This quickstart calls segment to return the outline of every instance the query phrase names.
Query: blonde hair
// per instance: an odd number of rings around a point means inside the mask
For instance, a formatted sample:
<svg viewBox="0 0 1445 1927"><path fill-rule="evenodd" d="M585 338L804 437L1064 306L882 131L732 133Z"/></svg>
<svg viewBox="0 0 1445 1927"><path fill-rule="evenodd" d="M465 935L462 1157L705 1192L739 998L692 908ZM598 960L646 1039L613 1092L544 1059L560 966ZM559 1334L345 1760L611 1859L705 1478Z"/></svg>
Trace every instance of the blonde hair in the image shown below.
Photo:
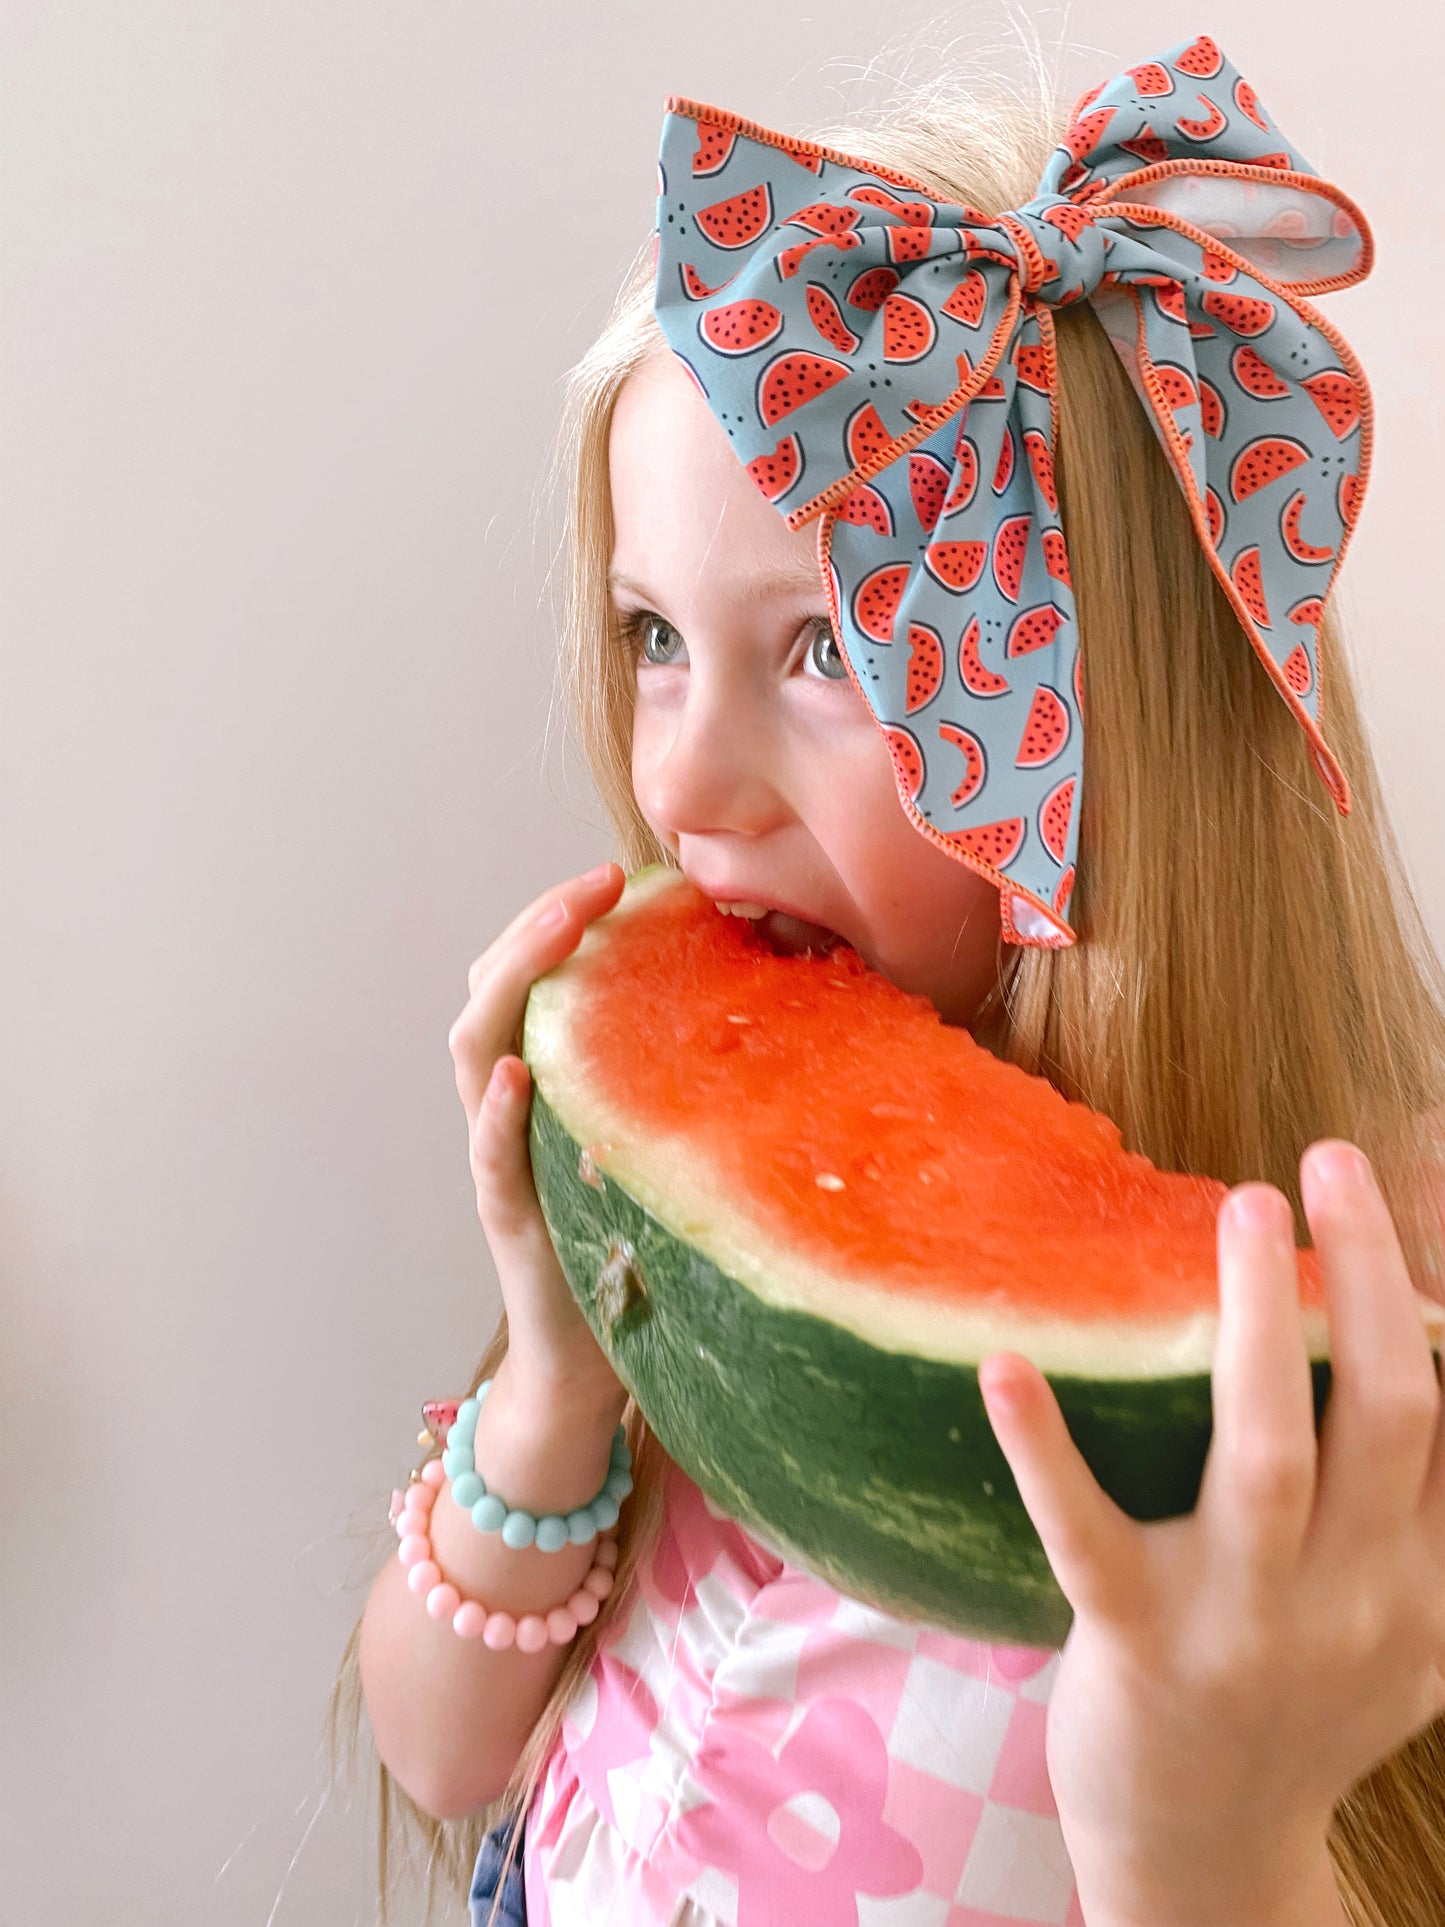
<svg viewBox="0 0 1445 1927"><path fill-rule="evenodd" d="M1059 485L1082 634L1087 736L1074 947L1059 952L999 946L999 992L975 1033L993 1049L1113 1117L1128 1144L1168 1169L1274 1182L1292 1201L1303 1241L1297 1160L1308 1141L1331 1134L1355 1140L1373 1160L1419 1288L1443 1299L1438 1217L1426 1182L1445 1152L1435 1111L1445 1097L1445 989L1384 815L1333 609L1319 635L1327 734L1353 784L1353 813L1341 820L1310 765L1305 738L1252 651L1197 542L1178 483L1095 316L1082 304L1055 313L1060 373ZM561 678L625 868L668 859L637 810L630 782L631 678L605 581L613 544L608 471L608 433L619 387L645 359L670 352L653 316L651 238L639 251L600 338L571 372L552 462L565 479L568 511ZM971 86L955 66L908 88L894 109L814 132L812 139L908 173L939 197L999 211L1027 201L1068 116L1043 85L1033 97L994 80ZM1437 1927L1445 1879L1445 1722L1437 1721L1353 1787L1335 1813L1328 1844L1353 1927ZM629 1406L636 1484L625 1510L620 1582L597 1621L578 1637L503 1796L479 1814L443 1823L419 1810L378 1763L380 1909L385 1920L393 1819L427 1851L429 1908L438 1876L464 1895L484 1833L530 1804L569 1701L607 1631L627 1609L660 1522L665 1453ZM338 1729L360 1728L359 1622L344 1653L328 1716L334 1764ZM504 1318L470 1380L473 1391L506 1351Z"/></svg>

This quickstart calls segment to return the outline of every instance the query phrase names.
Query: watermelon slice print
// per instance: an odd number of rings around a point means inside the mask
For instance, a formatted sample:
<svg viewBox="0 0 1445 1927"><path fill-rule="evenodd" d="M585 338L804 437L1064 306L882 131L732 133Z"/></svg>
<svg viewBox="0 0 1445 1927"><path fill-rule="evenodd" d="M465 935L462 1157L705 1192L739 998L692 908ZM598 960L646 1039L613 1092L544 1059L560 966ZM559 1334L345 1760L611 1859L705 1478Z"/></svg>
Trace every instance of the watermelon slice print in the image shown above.
<svg viewBox="0 0 1445 1927"><path fill-rule="evenodd" d="M1062 865L1067 845L1067 838L1077 781L1072 775L1057 785L1045 799L1039 813L1038 826L1041 839L1055 862Z"/></svg>
<svg viewBox="0 0 1445 1927"><path fill-rule="evenodd" d="M924 782L925 768L920 746L912 732L899 724L884 727L883 733L898 776L910 800L916 801Z"/></svg>
<svg viewBox="0 0 1445 1927"><path fill-rule="evenodd" d="M940 739L950 744L965 756L965 772L959 784L951 793L950 800L954 808L962 808L979 793L986 779L986 757L983 744L971 732L950 723L941 723L938 729Z"/></svg>
<svg viewBox="0 0 1445 1927"><path fill-rule="evenodd" d="M1068 743L1071 727L1068 707L1057 691L1047 685L1040 685L1034 692L1030 711L1015 759L1017 768L1037 768L1054 761Z"/></svg>
<svg viewBox="0 0 1445 1927"><path fill-rule="evenodd" d="M1032 517L1029 513L1003 519L995 532L992 561L993 577L1001 595L1011 603L1017 603L1025 560Z"/></svg>
<svg viewBox="0 0 1445 1927"><path fill-rule="evenodd" d="M834 512L837 518L853 526L870 527L879 534L890 536L896 531L891 506L878 490L867 484L860 484L839 504Z"/></svg>
<svg viewBox="0 0 1445 1927"><path fill-rule="evenodd" d="M747 472L769 502L776 504L795 486L803 473L804 461L801 444L795 435L789 434L779 441L771 455L760 455L747 464Z"/></svg>
<svg viewBox="0 0 1445 1927"><path fill-rule="evenodd" d="M1231 465L1229 479L1230 498L1237 503L1309 461L1311 452L1303 443L1289 436L1264 436L1252 440L1239 451Z"/></svg>
<svg viewBox="0 0 1445 1927"><path fill-rule="evenodd" d="M1005 645L1005 658L1014 658L1047 646L1052 643L1065 618L1053 603L1044 603L1026 609L1016 617L1009 630Z"/></svg>
<svg viewBox="0 0 1445 1927"><path fill-rule="evenodd" d="M730 356L740 356L755 352L776 339L784 326L783 314L771 303L758 299L743 299L705 312L699 319L699 332L706 344L717 353Z"/></svg>
<svg viewBox="0 0 1445 1927"><path fill-rule="evenodd" d="M946 832L948 839L957 843L972 856L995 869L1001 869L1018 855L1025 841L1026 825L1023 817L1013 817L983 825Z"/></svg>
<svg viewBox="0 0 1445 1927"><path fill-rule="evenodd" d="M856 628L872 642L891 645L893 638L893 625L911 571L906 563L888 563L871 572L858 585L853 598L852 618Z"/></svg>
<svg viewBox="0 0 1445 1927"><path fill-rule="evenodd" d="M933 700L937 696L943 680L944 652L942 640L937 631L927 624L909 623L908 634L910 657L907 676L905 713L910 716Z"/></svg>
<svg viewBox="0 0 1445 1927"><path fill-rule="evenodd" d="M729 199L697 211L693 216L696 226L709 242L721 249L738 249L751 246L765 234L773 222L771 190L764 182Z"/></svg>
<svg viewBox="0 0 1445 1927"><path fill-rule="evenodd" d="M757 392L757 413L762 423L769 427L847 378L850 371L846 363L808 351L788 351L774 358L760 374Z"/></svg>
<svg viewBox="0 0 1445 1927"><path fill-rule="evenodd" d="M1006 693L1010 687L1008 680L982 664L979 654L980 624L978 617L970 617L960 640L958 662L960 678L967 690L976 697L991 698Z"/></svg>

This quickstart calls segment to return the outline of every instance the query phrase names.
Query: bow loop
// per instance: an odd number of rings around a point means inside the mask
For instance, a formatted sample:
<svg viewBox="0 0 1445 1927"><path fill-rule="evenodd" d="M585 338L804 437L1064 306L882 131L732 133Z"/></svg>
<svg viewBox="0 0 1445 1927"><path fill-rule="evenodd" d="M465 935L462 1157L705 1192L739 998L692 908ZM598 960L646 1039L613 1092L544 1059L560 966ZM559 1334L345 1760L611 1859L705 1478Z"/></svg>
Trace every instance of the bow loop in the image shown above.
<svg viewBox="0 0 1445 1927"><path fill-rule="evenodd" d="M1343 813L1349 786L1323 736L1317 633L1358 512L1370 464L1371 396L1350 348L1303 297L1358 281L1372 265L1370 228L1354 203L1310 168L1211 38L1202 35L1111 77L1081 98L1028 203L993 215L944 198L899 172L671 95L659 158L654 310L661 326L759 488L793 529L819 518L819 570L849 677L870 706L895 762L900 801L916 829L998 884L1006 939L1068 945L1083 770L1082 683L1071 571L1054 478L1058 402L1053 312L1086 298L1106 332L1177 478L1200 544L1254 650L1308 736L1317 770Z"/></svg>

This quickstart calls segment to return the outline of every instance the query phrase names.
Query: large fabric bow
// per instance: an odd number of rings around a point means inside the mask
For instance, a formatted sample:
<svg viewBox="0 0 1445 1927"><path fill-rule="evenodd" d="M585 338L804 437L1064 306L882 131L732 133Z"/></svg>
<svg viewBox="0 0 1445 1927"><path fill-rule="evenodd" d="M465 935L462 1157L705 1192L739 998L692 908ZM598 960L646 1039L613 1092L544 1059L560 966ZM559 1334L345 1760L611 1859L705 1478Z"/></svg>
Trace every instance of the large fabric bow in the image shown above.
<svg viewBox="0 0 1445 1927"><path fill-rule="evenodd" d="M1079 640L1054 474L1057 412L1053 309L1087 297L1114 344L1182 487L1198 537L1245 632L1310 740L1315 765L1342 814L1350 807L1347 780L1323 737L1317 630L1360 507L1370 460L1372 398L1354 353L1304 297L1353 284L1370 270L1374 244L1363 214L1292 147L1217 44L1202 34L1085 92L1027 205L995 216L943 200L904 175L676 95L667 97L659 157L654 313L752 477L793 529L819 517L819 569L841 653L891 747L901 802L916 828L999 886L1006 940L1055 948L1076 940L1066 915L1075 877L1083 756Z"/></svg>

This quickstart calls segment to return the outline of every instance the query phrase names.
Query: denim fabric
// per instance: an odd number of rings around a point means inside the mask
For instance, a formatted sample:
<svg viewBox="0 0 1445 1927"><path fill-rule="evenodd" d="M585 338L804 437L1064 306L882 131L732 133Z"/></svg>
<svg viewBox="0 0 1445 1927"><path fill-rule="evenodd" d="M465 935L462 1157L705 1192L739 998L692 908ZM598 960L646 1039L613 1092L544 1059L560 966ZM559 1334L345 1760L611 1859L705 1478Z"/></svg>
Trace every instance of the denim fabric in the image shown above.
<svg viewBox="0 0 1445 1927"><path fill-rule="evenodd" d="M522 1834L524 1827L524 1815L501 1821L484 1839L475 1864L469 1900L470 1927L487 1927L509 1842L511 1826L515 1823L519 1836L515 1859L502 1888L502 1897L493 1927L526 1927Z"/></svg>

